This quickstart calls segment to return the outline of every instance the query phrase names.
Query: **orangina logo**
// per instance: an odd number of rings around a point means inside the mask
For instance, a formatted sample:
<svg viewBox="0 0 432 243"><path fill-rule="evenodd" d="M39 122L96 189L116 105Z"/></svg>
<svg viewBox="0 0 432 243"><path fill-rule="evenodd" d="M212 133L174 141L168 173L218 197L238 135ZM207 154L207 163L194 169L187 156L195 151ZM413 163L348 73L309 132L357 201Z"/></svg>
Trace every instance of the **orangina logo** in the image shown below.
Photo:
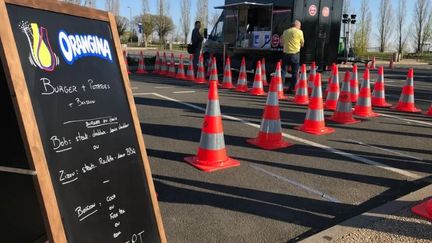
<svg viewBox="0 0 432 243"><path fill-rule="evenodd" d="M44 27L39 27L37 23L29 23L25 21L20 23L20 27L23 32L26 36L29 44L30 50L29 60L32 65L46 71L54 71L55 67L59 65L59 59L56 54L52 50L51 45L48 38L48 30Z"/></svg>

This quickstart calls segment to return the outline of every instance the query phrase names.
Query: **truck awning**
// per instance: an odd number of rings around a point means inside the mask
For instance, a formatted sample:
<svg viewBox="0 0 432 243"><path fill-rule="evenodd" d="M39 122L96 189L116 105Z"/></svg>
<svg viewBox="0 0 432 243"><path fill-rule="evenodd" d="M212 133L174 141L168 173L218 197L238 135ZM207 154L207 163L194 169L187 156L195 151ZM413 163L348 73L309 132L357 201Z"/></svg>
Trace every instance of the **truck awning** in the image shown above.
<svg viewBox="0 0 432 243"><path fill-rule="evenodd" d="M236 9L242 6L257 7L269 7L273 6L273 3L265 3L247 2L242 2L238 3L235 3L222 6L218 6L214 8L217 9Z"/></svg>

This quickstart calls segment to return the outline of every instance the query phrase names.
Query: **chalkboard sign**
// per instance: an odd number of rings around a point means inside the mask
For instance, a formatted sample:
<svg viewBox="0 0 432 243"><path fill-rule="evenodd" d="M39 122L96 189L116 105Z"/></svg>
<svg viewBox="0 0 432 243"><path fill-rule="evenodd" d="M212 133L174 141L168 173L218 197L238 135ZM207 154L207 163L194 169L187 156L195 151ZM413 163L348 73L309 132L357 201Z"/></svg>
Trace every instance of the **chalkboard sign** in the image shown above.
<svg viewBox="0 0 432 243"><path fill-rule="evenodd" d="M107 13L49 0L34 1L26 0L0 0L1 44L1 56L10 88L13 95L29 159L37 174L37 181L44 207L50 239L55 242L166 242L147 157L128 80L121 56L120 44L113 15Z"/></svg>

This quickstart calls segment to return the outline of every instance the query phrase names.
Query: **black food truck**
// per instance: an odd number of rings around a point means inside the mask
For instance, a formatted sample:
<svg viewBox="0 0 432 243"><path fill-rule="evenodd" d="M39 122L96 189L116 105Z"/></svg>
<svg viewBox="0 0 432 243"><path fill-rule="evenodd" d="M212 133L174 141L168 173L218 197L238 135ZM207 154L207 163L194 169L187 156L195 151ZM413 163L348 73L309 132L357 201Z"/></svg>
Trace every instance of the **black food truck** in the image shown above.
<svg viewBox="0 0 432 243"><path fill-rule="evenodd" d="M218 20L209 34L203 46L203 53L206 60L212 55L217 57L219 70L223 67L224 57L230 56L232 69L239 69L242 57L246 56L247 70L254 70L257 61L264 57L266 61L267 73L273 72L276 62L281 59L283 47L281 41L282 32L291 26L292 22L297 19L301 21L305 40L305 44L301 51L301 63L311 63L315 61L320 68L337 61L341 23L343 0L276 0L272 1L256 0L249 2L234 0L226 0L224 6L214 7L223 10Z"/></svg>

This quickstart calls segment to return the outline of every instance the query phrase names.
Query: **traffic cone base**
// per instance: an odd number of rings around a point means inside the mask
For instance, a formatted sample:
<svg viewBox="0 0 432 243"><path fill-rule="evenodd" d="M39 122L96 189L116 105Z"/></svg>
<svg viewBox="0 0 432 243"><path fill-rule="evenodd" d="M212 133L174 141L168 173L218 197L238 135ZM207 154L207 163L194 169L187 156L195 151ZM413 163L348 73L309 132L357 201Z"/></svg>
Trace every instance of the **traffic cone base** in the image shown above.
<svg viewBox="0 0 432 243"><path fill-rule="evenodd" d="M379 116L379 114L374 112L369 109L362 109L357 107L353 112L353 114L357 116L362 117L368 118L375 117Z"/></svg>
<svg viewBox="0 0 432 243"><path fill-rule="evenodd" d="M284 140L283 139L281 134L271 134L267 133L259 132L258 137L253 139L248 139L247 142L261 148L268 150L273 150L283 148L285 148L294 145Z"/></svg>
<svg viewBox="0 0 432 243"><path fill-rule="evenodd" d="M426 115L431 116L432 116L432 105L431 105L427 113L425 113Z"/></svg>
<svg viewBox="0 0 432 243"><path fill-rule="evenodd" d="M381 99L376 98L372 97L372 105L376 107L380 107L387 108L392 106L392 104L386 102Z"/></svg>
<svg viewBox="0 0 432 243"><path fill-rule="evenodd" d="M413 213L419 215L419 216L427 219L430 221L432 221L432 200L428 200L418 205L413 207L411 210Z"/></svg>
<svg viewBox="0 0 432 243"><path fill-rule="evenodd" d="M185 157L184 160L196 168L205 172L213 172L215 171L229 168L239 166L240 164L237 160L227 157L226 156L225 160L220 160L216 162L210 159L211 160L205 160L199 159L199 155L195 156ZM216 152L207 150L208 151L201 151L208 155L211 154L214 156L219 156L219 151ZM200 151L197 153L200 153L201 149Z"/></svg>
<svg viewBox="0 0 432 243"><path fill-rule="evenodd" d="M297 130L298 130L315 135L323 135L333 133L335 130L333 128L325 127L325 126L324 122L318 121L309 121L305 120L304 125L297 127L294 128ZM322 128L315 129L311 127L324 127Z"/></svg>
<svg viewBox="0 0 432 243"><path fill-rule="evenodd" d="M391 108L399 111L406 112L417 113L421 113L422 111L422 110L412 105L412 103L403 102L399 102L397 106Z"/></svg>
<svg viewBox="0 0 432 243"><path fill-rule="evenodd" d="M222 88L227 89L231 89L235 88L232 83L224 83L220 85L221 87Z"/></svg>
<svg viewBox="0 0 432 243"><path fill-rule="evenodd" d="M352 117L352 113L343 113L339 112L338 114L328 118L326 119L337 123L344 124L353 124L361 122L359 121L361 120L357 120Z"/></svg>

